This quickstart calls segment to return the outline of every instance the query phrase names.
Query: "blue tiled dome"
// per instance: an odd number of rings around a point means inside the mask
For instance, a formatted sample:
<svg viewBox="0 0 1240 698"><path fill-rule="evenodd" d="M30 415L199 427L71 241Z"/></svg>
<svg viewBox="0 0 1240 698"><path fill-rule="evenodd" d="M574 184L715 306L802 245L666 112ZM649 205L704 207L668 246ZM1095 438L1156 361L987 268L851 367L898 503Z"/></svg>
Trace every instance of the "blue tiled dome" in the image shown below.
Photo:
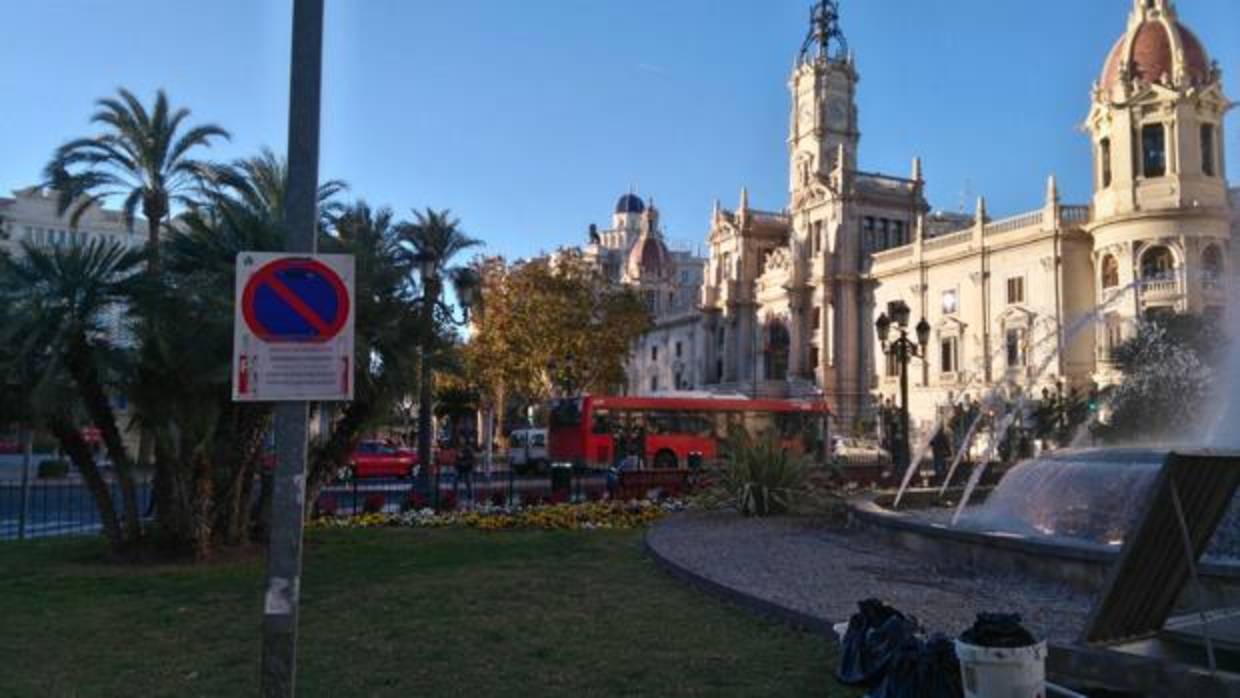
<svg viewBox="0 0 1240 698"><path fill-rule="evenodd" d="M628 193L620 197L616 205L615 212L619 214L627 213L640 214L645 211L645 205L639 197L632 193Z"/></svg>

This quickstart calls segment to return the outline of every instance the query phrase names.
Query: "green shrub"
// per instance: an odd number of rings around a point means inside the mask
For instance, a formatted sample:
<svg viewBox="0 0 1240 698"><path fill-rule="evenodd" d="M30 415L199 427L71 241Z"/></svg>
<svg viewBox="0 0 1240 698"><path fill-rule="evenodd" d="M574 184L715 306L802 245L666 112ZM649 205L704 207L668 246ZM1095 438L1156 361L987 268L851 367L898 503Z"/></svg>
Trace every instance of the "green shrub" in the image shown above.
<svg viewBox="0 0 1240 698"><path fill-rule="evenodd" d="M729 437L724 457L716 472L710 477L711 487L702 495L706 506L722 506L733 507L743 515L764 516L786 513L798 507L807 493L810 468L807 460L784 449L779 439L773 433L754 440L742 431L735 431Z"/></svg>
<svg viewBox="0 0 1240 698"><path fill-rule="evenodd" d="M37 477L41 479L56 478L61 478L68 475L70 465L68 461L57 459L50 459L39 462Z"/></svg>

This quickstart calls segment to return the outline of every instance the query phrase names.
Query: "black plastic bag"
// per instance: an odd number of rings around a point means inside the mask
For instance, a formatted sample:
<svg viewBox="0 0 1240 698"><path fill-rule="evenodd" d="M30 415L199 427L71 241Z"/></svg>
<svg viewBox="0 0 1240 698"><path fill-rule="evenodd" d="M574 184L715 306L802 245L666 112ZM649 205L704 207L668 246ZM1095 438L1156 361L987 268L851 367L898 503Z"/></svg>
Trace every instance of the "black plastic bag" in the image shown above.
<svg viewBox="0 0 1240 698"><path fill-rule="evenodd" d="M989 613L979 613L973 626L960 635L961 641L974 646L997 648L1016 648L1036 645L1037 641L1029 630L1021 625L1021 616L1017 614Z"/></svg>
<svg viewBox="0 0 1240 698"><path fill-rule="evenodd" d="M941 635L936 635L927 640L911 635L894 652L880 684L869 694L870 698L960 698L963 694L960 666L952 641Z"/></svg>
<svg viewBox="0 0 1240 698"><path fill-rule="evenodd" d="M906 617L898 611L875 599L868 599L858 603L859 612L852 616L842 644L840 659L836 675L837 680L844 685L872 688L878 685L883 679L895 653L906 641L915 636L919 629L916 621Z"/></svg>

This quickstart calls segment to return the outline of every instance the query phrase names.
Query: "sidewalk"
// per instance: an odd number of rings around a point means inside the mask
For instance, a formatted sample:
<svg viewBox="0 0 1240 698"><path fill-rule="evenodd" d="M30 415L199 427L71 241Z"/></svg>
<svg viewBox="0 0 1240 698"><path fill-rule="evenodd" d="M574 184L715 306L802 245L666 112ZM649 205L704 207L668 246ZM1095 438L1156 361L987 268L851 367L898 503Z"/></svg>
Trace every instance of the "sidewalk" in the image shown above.
<svg viewBox="0 0 1240 698"><path fill-rule="evenodd" d="M1065 587L1012 577L943 569L908 552L887 547L867 538L863 532L827 527L808 519L787 517L759 519L719 513L675 515L655 525L647 535L646 543L657 559L679 576L698 577L744 605L763 610L773 606L785 616L810 617L826 625L846 621L856 610L858 600L874 597L918 618L929 629L955 636L971 625L978 611L1020 612L1027 626L1042 637L1054 640L1074 640L1085 621L1093 599Z"/></svg>

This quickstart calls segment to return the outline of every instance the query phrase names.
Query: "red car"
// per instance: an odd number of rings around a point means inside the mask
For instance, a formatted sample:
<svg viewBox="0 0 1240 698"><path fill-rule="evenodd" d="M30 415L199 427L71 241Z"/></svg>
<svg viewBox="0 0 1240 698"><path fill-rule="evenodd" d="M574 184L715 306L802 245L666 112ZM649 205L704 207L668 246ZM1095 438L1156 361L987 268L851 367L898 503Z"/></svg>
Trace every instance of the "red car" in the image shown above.
<svg viewBox="0 0 1240 698"><path fill-rule="evenodd" d="M418 460L416 452L411 450L392 446L378 440L367 440L359 443L356 449L352 454L346 472L340 473L341 479L379 477L411 477L416 474Z"/></svg>

